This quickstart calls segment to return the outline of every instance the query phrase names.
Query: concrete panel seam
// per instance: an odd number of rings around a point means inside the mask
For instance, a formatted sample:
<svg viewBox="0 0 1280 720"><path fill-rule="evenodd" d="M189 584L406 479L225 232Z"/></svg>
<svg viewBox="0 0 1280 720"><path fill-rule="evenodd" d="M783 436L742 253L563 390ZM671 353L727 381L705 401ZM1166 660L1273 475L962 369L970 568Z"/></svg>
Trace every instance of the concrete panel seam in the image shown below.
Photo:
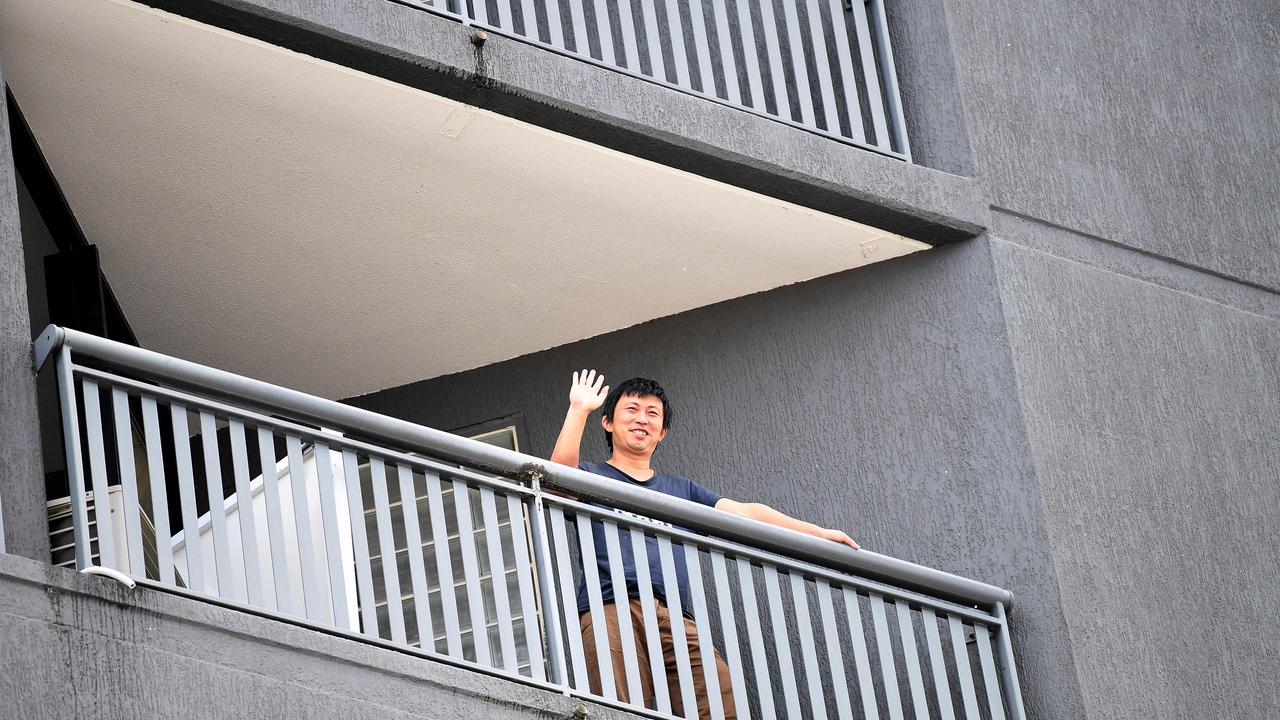
<svg viewBox="0 0 1280 720"><path fill-rule="evenodd" d="M1102 237L993 205L992 240L1089 266L1093 268L1273 320L1280 319L1280 290L1130 246Z"/></svg>

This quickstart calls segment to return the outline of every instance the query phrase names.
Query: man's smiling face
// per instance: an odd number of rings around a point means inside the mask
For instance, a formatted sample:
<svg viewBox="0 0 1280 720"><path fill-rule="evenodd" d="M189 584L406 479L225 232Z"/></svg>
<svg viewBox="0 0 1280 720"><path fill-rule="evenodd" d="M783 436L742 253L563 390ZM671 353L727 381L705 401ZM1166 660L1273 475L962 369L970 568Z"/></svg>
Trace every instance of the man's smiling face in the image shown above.
<svg viewBox="0 0 1280 720"><path fill-rule="evenodd" d="M602 423L605 430L611 434L615 450L624 449L631 454L650 456L658 444L665 436L666 432L663 426L663 401L655 395L641 395L628 394L619 399L613 413L612 419L602 417Z"/></svg>

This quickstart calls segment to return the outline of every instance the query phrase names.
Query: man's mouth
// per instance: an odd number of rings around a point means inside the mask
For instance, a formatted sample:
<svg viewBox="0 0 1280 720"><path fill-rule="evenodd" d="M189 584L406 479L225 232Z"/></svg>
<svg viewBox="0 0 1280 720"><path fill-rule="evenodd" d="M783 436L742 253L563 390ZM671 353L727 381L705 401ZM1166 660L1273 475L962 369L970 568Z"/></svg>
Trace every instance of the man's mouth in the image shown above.
<svg viewBox="0 0 1280 720"><path fill-rule="evenodd" d="M635 435L648 437L649 433L648 431L640 428L633 428L630 432Z"/></svg>

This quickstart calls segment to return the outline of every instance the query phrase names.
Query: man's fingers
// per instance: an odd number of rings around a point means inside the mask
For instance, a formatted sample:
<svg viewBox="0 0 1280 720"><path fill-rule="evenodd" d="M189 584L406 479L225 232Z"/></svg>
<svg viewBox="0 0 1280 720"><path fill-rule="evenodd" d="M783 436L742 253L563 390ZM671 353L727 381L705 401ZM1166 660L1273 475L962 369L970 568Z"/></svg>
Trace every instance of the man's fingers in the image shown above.
<svg viewBox="0 0 1280 720"><path fill-rule="evenodd" d="M605 386L598 392L597 398L603 400L608 395L609 391L609 386Z"/></svg>
<svg viewBox="0 0 1280 720"><path fill-rule="evenodd" d="M572 384L575 386L579 384L579 373L576 371L572 373Z"/></svg>
<svg viewBox="0 0 1280 720"><path fill-rule="evenodd" d="M604 381L604 377L601 373L595 380L592 388L598 392L603 385Z"/></svg>

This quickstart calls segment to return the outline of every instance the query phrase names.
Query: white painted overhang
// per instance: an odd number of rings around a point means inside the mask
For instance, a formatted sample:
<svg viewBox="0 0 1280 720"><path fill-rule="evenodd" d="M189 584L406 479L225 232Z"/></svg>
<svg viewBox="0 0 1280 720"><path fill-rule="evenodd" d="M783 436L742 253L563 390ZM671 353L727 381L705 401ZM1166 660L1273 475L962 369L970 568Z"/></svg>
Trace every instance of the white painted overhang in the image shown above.
<svg viewBox="0 0 1280 720"><path fill-rule="evenodd" d="M810 279L924 249L923 243L688 173L123 0L5 0L0 3L0 49L6 79L86 236L99 247L105 273L143 347L329 397L346 397L515 357L716 302Z"/></svg>

